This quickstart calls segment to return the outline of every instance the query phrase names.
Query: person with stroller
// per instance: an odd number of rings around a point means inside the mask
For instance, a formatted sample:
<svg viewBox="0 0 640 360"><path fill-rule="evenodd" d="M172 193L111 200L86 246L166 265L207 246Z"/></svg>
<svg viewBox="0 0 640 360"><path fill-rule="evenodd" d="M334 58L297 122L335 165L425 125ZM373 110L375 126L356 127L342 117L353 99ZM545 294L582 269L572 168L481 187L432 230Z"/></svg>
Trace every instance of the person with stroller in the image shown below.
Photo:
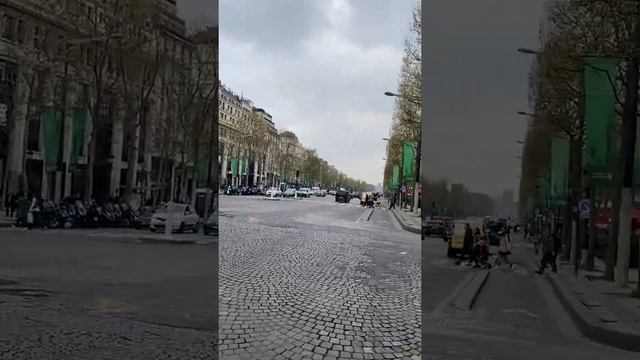
<svg viewBox="0 0 640 360"><path fill-rule="evenodd" d="M515 264L512 263L509 258L509 254L510 256L512 247L510 235L510 230L508 227L504 235L500 236L500 241L498 249L498 254L497 265L508 264L511 271L515 268Z"/></svg>
<svg viewBox="0 0 640 360"><path fill-rule="evenodd" d="M479 267L488 268L489 264L487 262L489 255L489 250L488 246L487 235L480 230L481 229L476 227L475 232L476 243L475 246L475 263L474 267Z"/></svg>

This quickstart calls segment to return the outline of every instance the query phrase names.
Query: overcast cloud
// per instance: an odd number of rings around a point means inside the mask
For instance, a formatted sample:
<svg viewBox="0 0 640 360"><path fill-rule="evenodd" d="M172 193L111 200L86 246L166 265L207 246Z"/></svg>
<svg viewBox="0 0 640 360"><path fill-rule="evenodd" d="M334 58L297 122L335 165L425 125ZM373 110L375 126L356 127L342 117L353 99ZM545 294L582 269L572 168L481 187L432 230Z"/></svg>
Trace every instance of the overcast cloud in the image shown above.
<svg viewBox="0 0 640 360"><path fill-rule="evenodd" d="M423 69L426 81L423 87L425 92L423 137L424 173L428 176L449 178L451 182L462 182L471 189L493 195L501 193L504 188L518 188L519 162L516 158L521 150L516 141L524 137L528 120L516 114L517 110L528 110L528 71L532 58L516 52L519 47L537 48L538 44L538 31L544 0L430 0L425 2L423 47L424 59Z"/></svg>
<svg viewBox="0 0 640 360"><path fill-rule="evenodd" d="M214 26L218 24L218 0L177 0L178 15L184 19L185 19L189 28L196 28L206 26Z"/></svg>
<svg viewBox="0 0 640 360"><path fill-rule="evenodd" d="M220 5L220 70L222 83L248 98L271 114L279 130L293 130L305 146L317 149L319 156L350 176L375 184L382 182L382 176L386 144L380 139L388 135L393 112L394 100L384 96L384 91L395 90L402 61L404 39L408 36L412 9L418 3L414 0L221 0Z"/></svg>

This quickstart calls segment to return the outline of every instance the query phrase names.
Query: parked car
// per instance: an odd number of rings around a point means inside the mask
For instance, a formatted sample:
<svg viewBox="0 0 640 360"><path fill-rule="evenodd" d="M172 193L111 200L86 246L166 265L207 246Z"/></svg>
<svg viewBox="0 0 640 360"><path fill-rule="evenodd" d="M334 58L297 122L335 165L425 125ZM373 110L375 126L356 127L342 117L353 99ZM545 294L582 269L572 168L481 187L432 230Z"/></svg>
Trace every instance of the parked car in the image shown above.
<svg viewBox="0 0 640 360"><path fill-rule="evenodd" d="M338 190L335 195L335 202L349 203L351 199L350 194L348 191L341 189L342 190Z"/></svg>
<svg viewBox="0 0 640 360"><path fill-rule="evenodd" d="M182 233L189 230L195 233L198 232L201 225L200 218L197 213L193 210L189 204L174 204L174 208L172 214L173 218L172 231L174 231ZM159 231L164 231L168 215L168 206L166 205L156 210L156 211L152 216L150 224L150 231L154 232Z"/></svg>
<svg viewBox="0 0 640 360"><path fill-rule="evenodd" d="M297 196L296 195L296 190L293 188L287 188L283 194L283 197L288 198Z"/></svg>
<svg viewBox="0 0 640 360"><path fill-rule="evenodd" d="M321 197L326 197L327 193L327 191L323 189L321 190L319 190L316 194L316 196Z"/></svg>
<svg viewBox="0 0 640 360"><path fill-rule="evenodd" d="M336 195L337 191L335 190L329 190L328 193L329 195L334 196Z"/></svg>
<svg viewBox="0 0 640 360"><path fill-rule="evenodd" d="M304 197L308 198L310 197L312 193L310 189L308 188L300 188L298 191L298 197Z"/></svg>
<svg viewBox="0 0 640 360"><path fill-rule="evenodd" d="M269 197L281 197L283 194L281 190L276 187L271 187L266 191L265 195Z"/></svg>
<svg viewBox="0 0 640 360"><path fill-rule="evenodd" d="M313 187L312 187L310 191L312 196L321 196L321 191L319 187L315 186Z"/></svg>
<svg viewBox="0 0 640 360"><path fill-rule="evenodd" d="M204 235L208 235L217 236L219 235L219 225L218 214L214 212L209 217L204 223L203 226L203 231Z"/></svg>

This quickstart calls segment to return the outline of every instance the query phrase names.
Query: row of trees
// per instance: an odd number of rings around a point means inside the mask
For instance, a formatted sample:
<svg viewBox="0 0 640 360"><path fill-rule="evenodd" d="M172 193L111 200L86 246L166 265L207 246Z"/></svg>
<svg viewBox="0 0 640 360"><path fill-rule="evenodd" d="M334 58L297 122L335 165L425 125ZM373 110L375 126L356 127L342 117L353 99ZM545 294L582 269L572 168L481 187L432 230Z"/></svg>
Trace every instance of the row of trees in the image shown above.
<svg viewBox="0 0 640 360"><path fill-rule="evenodd" d="M520 194L521 216L526 216L544 184L540 180L549 178L551 155L551 140L553 136L561 136L569 142L569 196L559 214L565 221L565 225L578 220L572 209L580 198L584 196L589 175L585 170L584 152L588 131L584 119L584 98L583 83L584 57L588 55L619 57L625 59L638 59L639 49L634 38L640 9L637 2L628 1L580 0L547 1L539 39L543 45L530 71L530 105L534 110L530 120L523 149ZM627 61L618 70L618 78L609 80L616 96L614 129L613 133L615 138L611 164L613 182L607 187L608 199L613 200L613 220L603 244L606 264L605 278L613 281L616 258L620 188L622 169L619 152L622 134L622 115L631 108L633 118L636 109L637 89L625 96L626 81L637 72L637 61ZM579 246L590 249L586 265L592 269L595 252L595 237L594 226L589 230L578 228ZM564 240L567 258L571 251L572 227L565 226ZM582 242L590 232L589 245Z"/></svg>
<svg viewBox="0 0 640 360"><path fill-rule="evenodd" d="M451 216L455 218L477 217L481 217L493 215L495 211L495 201L488 195L469 191L463 184L451 184L445 179L430 180L423 176L422 187L424 194L421 200L424 202L423 209L424 214Z"/></svg>
<svg viewBox="0 0 640 360"><path fill-rule="evenodd" d="M403 142L408 141L419 143L421 135L422 86L421 59L421 7L419 3L413 10L410 29L412 34L405 40L403 63L400 73L394 114L387 147L387 158L384 170L384 189L398 191L400 188L392 189L393 166L399 166L402 170L403 154ZM417 147L413 157L414 161L420 158L419 153L421 147ZM404 179L403 183L412 183L411 179ZM419 172L419 162L414 170Z"/></svg>
<svg viewBox="0 0 640 360"><path fill-rule="evenodd" d="M297 174L299 183L309 186L321 186L334 187L339 186L366 191L373 190L374 186L363 181L352 178L337 169L319 156L316 150L303 147L295 133L291 131L282 131L278 133L264 119L260 111L254 111L247 116L241 135L237 137L236 145L240 151L249 155L249 164L256 164L264 166L279 174L279 181L288 182L294 182Z"/></svg>
<svg viewBox="0 0 640 360"><path fill-rule="evenodd" d="M157 150L160 160L159 168L153 175L159 191L157 198L164 198L169 191L186 188L186 170L206 154L207 158L217 158L217 146L206 146L217 141L217 94L218 90L217 47L217 28L193 29L182 37L174 35L185 31L182 24L170 21L156 0L115 0L110 2L88 3L81 1L68 1L66 8L53 7L49 10L67 27L63 31L47 33L42 39L35 38L33 44L16 47L16 55L23 69L19 72L26 89L16 100L27 104L27 114L37 113L40 106L51 102L65 114L74 106L86 107L90 118L85 135L87 139L84 197L88 201L94 194L95 168L101 160L96 148L102 137L111 135L109 130L113 127L122 128L124 157L129 164L123 195L128 198L135 191L141 152L146 147ZM26 188L26 156L22 156L22 174L11 174L10 189ZM46 79L60 79L54 88L43 88ZM176 163L182 174L180 183L173 182ZM26 143L29 126L22 139L12 139ZM70 93L80 94L76 99L69 98Z"/></svg>

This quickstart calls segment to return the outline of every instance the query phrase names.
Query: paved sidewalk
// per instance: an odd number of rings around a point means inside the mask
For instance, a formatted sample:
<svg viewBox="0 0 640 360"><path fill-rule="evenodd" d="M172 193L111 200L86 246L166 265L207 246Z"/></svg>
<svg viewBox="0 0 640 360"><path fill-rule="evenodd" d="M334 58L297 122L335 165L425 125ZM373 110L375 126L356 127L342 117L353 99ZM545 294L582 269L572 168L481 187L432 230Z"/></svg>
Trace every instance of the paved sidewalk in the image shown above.
<svg viewBox="0 0 640 360"><path fill-rule="evenodd" d="M3 208L1 212L0 210L0 228L6 227L10 227L15 224L15 218L7 217L5 216L5 212Z"/></svg>
<svg viewBox="0 0 640 360"><path fill-rule="evenodd" d="M396 208L392 210L395 217L404 229L407 231L419 234L421 234L421 218L420 213L415 213L411 212L407 209Z"/></svg>
<svg viewBox="0 0 640 360"><path fill-rule="evenodd" d="M549 269L544 275L551 285L556 295L580 331L586 336L595 341L626 350L640 351L640 299L631 296L632 291L637 287L638 275L637 269L633 269L630 273L630 283L627 289L616 288L615 283L601 279L604 269L604 263L596 258L596 271L579 270L577 278L574 272L574 266L562 261L558 261L558 273L551 273ZM529 244L532 266L538 267L541 255L535 256L532 247Z"/></svg>

